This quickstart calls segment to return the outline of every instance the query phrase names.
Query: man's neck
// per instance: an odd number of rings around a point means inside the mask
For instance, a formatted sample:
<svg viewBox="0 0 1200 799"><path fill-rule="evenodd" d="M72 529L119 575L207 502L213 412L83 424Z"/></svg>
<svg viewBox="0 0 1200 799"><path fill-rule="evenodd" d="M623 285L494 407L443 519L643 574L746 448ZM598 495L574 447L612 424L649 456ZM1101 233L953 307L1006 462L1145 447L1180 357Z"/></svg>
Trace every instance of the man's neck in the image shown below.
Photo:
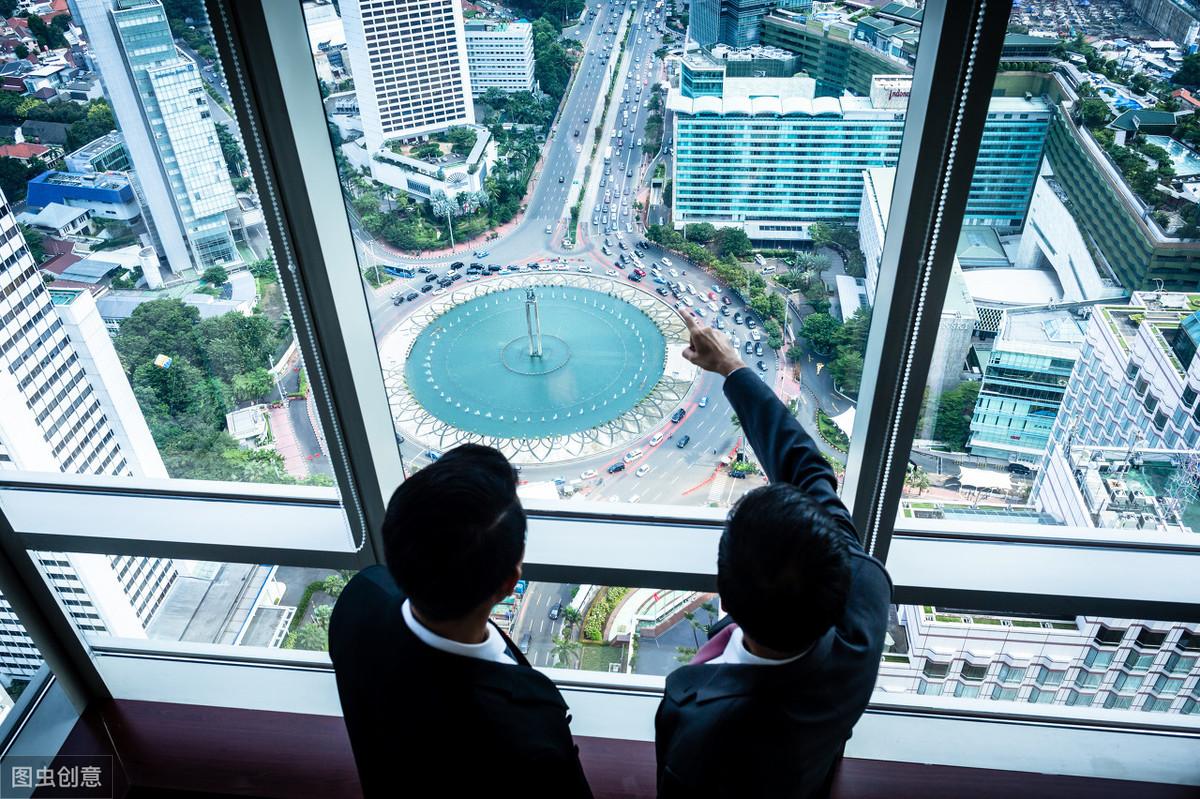
<svg viewBox="0 0 1200 799"><path fill-rule="evenodd" d="M788 652L772 649L756 642L748 635L743 631L743 645L751 654L765 659L776 660L785 660L799 656L806 653L811 647L811 645L805 647L795 652Z"/></svg>
<svg viewBox="0 0 1200 799"><path fill-rule="evenodd" d="M426 618L415 606L411 607L414 618L430 631L443 638L465 644L479 644L484 642L488 639L487 616L480 618L473 615L465 618L443 621L432 621Z"/></svg>

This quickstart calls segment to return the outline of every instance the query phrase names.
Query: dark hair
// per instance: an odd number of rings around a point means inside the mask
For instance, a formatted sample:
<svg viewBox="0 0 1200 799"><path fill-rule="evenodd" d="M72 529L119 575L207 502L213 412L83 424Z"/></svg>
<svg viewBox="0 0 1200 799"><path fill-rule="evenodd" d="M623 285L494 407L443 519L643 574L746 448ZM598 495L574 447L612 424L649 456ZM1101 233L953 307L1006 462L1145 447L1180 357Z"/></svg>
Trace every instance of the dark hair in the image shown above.
<svg viewBox="0 0 1200 799"><path fill-rule="evenodd" d="M382 526L387 565L395 581L423 615L434 622L461 618L497 592L523 558L526 518L516 493L517 473L500 452L487 446L468 444L452 449L435 462L412 475L394 491Z"/></svg>
<svg viewBox="0 0 1200 799"><path fill-rule="evenodd" d="M779 652L796 653L807 647L842 617L849 587L849 552L846 539L831 516L804 492L789 484L770 484L747 493L733 506L719 544L717 584L723 606L751 639Z"/></svg>

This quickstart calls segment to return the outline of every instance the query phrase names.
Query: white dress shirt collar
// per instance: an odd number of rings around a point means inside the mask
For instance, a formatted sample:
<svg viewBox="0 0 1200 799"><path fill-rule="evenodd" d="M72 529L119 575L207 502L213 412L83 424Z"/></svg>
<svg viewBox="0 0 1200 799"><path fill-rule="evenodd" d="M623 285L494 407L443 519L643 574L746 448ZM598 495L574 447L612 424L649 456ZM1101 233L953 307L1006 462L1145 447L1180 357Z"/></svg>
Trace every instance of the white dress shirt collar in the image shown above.
<svg viewBox="0 0 1200 799"><path fill-rule="evenodd" d="M714 665L722 664L737 665L762 665L771 666L787 664L795 661L804 656L811 650L811 646L804 651L794 656L784 659L769 659L751 653L744 645L744 635L741 628L737 626L732 633L723 652L707 663Z"/></svg>
<svg viewBox="0 0 1200 799"><path fill-rule="evenodd" d="M407 598L402 605L402 613L405 623L422 642L435 649L451 654L511 665L516 662L507 652L507 645L498 630L491 623L487 624L487 639L479 644L467 644L449 639L436 634L418 621L411 610L410 602Z"/></svg>

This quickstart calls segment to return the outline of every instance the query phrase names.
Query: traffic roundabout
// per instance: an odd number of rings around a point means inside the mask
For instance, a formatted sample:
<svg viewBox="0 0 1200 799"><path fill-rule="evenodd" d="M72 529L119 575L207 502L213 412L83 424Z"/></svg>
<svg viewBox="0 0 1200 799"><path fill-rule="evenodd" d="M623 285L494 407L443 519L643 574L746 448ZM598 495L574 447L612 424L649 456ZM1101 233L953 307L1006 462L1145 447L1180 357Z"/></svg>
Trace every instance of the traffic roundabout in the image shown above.
<svg viewBox="0 0 1200 799"><path fill-rule="evenodd" d="M415 309L380 341L381 363L392 413L399 433L437 452L471 441L496 447L516 463L541 464L574 460L626 447L662 425L686 397L698 373L680 354L687 341L686 327L673 309L657 297L623 281L591 275L555 272L497 276L453 288Z"/></svg>

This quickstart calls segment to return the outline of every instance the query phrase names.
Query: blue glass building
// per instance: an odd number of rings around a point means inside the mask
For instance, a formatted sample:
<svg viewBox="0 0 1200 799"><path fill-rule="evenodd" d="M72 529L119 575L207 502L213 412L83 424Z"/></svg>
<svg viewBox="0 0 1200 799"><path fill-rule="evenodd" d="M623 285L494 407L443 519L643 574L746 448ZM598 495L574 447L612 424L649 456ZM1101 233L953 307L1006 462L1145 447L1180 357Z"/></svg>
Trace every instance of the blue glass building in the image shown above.
<svg viewBox="0 0 1200 799"><path fill-rule="evenodd" d="M720 62L697 52L680 61L677 83L667 101L674 114L675 140L673 221L676 226L699 222L742 227L751 238L765 240L807 239L811 222L857 224L863 188L863 169L895 165L900 149L911 77L875 75L869 97L815 97L815 83L810 77L736 78L726 75ZM1042 158L1051 109L1042 98L993 98L967 206L965 224L988 225L1013 233L1022 228Z"/></svg>

